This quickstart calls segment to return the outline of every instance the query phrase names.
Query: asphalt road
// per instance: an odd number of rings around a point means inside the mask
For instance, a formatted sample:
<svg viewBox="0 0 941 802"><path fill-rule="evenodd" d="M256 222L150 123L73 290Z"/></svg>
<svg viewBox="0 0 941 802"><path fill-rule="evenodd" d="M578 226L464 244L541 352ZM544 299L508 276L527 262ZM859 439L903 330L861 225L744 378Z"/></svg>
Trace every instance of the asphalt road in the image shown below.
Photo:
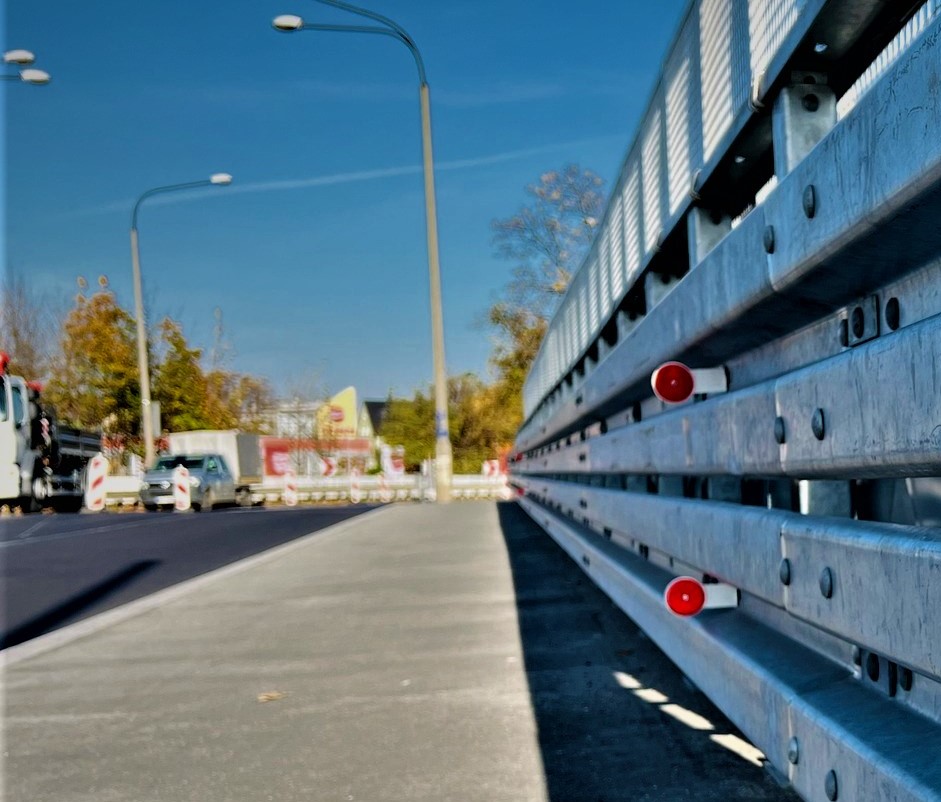
<svg viewBox="0 0 941 802"><path fill-rule="evenodd" d="M0 616L0 648L6 648L157 591L203 573L321 529L373 508L368 505L286 509L253 508L220 510L202 514L146 513L106 513L98 515L48 514L6 518L0 522L0 571L4 583Z"/></svg>

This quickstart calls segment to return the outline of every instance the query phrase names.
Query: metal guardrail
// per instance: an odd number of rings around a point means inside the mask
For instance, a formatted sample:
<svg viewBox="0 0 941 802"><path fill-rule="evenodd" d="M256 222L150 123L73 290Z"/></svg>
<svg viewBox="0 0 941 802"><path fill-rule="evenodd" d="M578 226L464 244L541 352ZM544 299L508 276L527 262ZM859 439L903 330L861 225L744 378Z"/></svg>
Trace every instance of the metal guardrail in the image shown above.
<svg viewBox="0 0 941 802"><path fill-rule="evenodd" d="M377 476L360 476L355 484L349 476L329 477L299 477L297 481L297 497L300 502L319 502L352 501L356 503L386 503L394 501L413 501L432 500L434 496L434 479L417 475L407 475L386 481ZM452 497L458 500L493 499L509 499L512 494L505 476L455 475L453 479ZM108 476L105 481L107 503L111 506L132 506L139 503L139 479L128 476ZM282 502L284 482L270 479L252 486L253 501L258 502Z"/></svg>
<svg viewBox="0 0 941 802"><path fill-rule="evenodd" d="M592 247L550 326L525 388L526 421L518 434L511 478L523 507L765 753L771 766L807 800L941 800L941 342L941 3L878 3L861 0L699 0L690 4ZM674 616L663 601L666 586L680 574L734 588L737 608L708 610L691 619ZM682 404L666 404L651 391L652 373L671 359L725 376L726 392L698 393Z"/></svg>

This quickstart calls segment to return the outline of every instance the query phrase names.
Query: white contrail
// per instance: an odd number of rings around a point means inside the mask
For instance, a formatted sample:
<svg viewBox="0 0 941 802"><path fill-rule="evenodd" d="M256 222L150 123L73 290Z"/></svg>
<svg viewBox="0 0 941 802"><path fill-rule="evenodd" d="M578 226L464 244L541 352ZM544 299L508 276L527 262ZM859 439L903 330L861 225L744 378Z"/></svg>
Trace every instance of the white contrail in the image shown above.
<svg viewBox="0 0 941 802"><path fill-rule="evenodd" d="M149 205L166 205L240 194L302 189L383 179L422 173L422 164L407 165L302 178L254 182L243 184L235 183L220 193L184 193L159 196L149 201ZM439 162L435 164L435 172L441 172L470 169L526 158L532 156L612 140L613 136L603 136L562 143L557 143L477 157ZM119 211L128 211L133 203L133 198L70 212L66 216L86 216Z"/></svg>

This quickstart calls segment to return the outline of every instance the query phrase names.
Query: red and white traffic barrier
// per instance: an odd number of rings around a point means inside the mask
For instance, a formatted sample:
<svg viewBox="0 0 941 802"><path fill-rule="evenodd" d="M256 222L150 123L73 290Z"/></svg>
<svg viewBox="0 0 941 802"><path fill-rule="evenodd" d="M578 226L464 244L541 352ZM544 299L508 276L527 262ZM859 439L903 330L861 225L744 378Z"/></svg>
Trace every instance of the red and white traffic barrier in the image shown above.
<svg viewBox="0 0 941 802"><path fill-rule="evenodd" d="M105 510L106 500L106 480L110 467L107 459L102 454L98 454L89 461L87 468L86 485L84 499L84 506L88 511L99 512Z"/></svg>
<svg viewBox="0 0 941 802"><path fill-rule="evenodd" d="M190 510L192 501L191 495L190 474L187 468L183 465L178 465L174 470L172 475L174 504L174 510L181 512L185 512Z"/></svg>
<svg viewBox="0 0 941 802"><path fill-rule="evenodd" d="M681 576L672 580L667 586L664 593L664 600L667 607L673 614L682 617L691 617L706 609L714 609L733 608L738 606L738 591L734 586L722 583L703 583L693 577Z"/></svg>
<svg viewBox="0 0 941 802"><path fill-rule="evenodd" d="M282 499L285 505L292 507L297 506L298 502L298 486L296 472L292 469L287 469L284 474L284 486L282 494Z"/></svg>
<svg viewBox="0 0 941 802"><path fill-rule="evenodd" d="M358 469L354 468L350 472L350 501L355 504L361 502L362 498L362 493L360 485L360 473Z"/></svg>
<svg viewBox="0 0 941 802"><path fill-rule="evenodd" d="M680 362L670 361L657 368L651 375L651 386L657 398L666 403L677 404L687 401L694 395L723 393L728 391L728 377L724 367L712 368L692 369Z"/></svg>
<svg viewBox="0 0 941 802"><path fill-rule="evenodd" d="M392 492L389 486L387 478L385 474L379 474L379 498L382 503L388 503L392 501Z"/></svg>

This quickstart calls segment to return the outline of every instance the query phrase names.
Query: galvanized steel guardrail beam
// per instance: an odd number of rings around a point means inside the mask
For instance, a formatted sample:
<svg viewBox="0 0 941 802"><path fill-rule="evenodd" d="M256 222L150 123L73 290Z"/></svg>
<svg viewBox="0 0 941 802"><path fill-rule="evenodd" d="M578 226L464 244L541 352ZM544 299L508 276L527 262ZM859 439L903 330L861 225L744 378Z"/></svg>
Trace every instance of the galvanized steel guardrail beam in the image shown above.
<svg viewBox="0 0 941 802"><path fill-rule="evenodd" d="M706 611L694 620L678 619L666 610L662 596L672 574L561 517L530 499L522 498L520 504L584 570L586 574L653 638L660 648L743 730L803 797L809 800L865 800L869 802L938 802L941 798L941 725L879 694L871 693L853 677L858 671L851 662L841 665L738 611Z"/></svg>
<svg viewBox="0 0 941 802"><path fill-rule="evenodd" d="M696 0L690 5L590 252L552 322L525 389L526 420L517 437L511 480L522 506L765 753L805 799L941 800L941 351L941 1L927 0L920 8L855 0L801 3L796 0ZM668 582L685 573L738 602L737 609L707 610L692 620L672 615L663 598ZM672 359L718 378L680 405L652 394L651 374ZM866 47L890 44L878 57Z"/></svg>

